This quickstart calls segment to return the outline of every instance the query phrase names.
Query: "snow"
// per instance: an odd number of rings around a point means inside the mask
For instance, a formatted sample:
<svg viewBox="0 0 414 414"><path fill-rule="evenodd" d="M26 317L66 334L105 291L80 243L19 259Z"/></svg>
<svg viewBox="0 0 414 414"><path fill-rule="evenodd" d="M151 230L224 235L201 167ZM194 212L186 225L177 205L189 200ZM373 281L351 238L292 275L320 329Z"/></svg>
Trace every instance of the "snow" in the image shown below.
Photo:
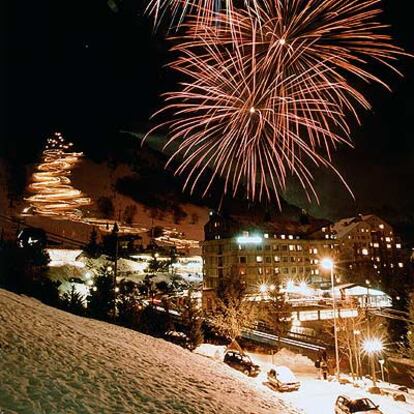
<svg viewBox="0 0 414 414"><path fill-rule="evenodd" d="M192 353L170 343L126 329L102 322L75 316L44 305L35 300L0 290L0 412L26 414L73 414L120 413L195 414L199 413L220 414L263 414L267 413L294 414L295 410L281 400L276 393L256 384L254 380L226 366L223 362Z"/></svg>
<svg viewBox="0 0 414 414"><path fill-rule="evenodd" d="M320 379L319 370L314 367L314 363L308 357L298 354L296 354L286 349L283 349L274 355L249 354L254 362L260 366L261 372L259 376L253 380L256 384L257 389L267 389L266 383L267 381L266 376L268 371L274 366L285 366L291 369L301 384L299 391L279 393L273 390L275 395L277 395L283 400L291 405L302 413L307 414L333 414L335 402L339 395L346 395L354 399L365 397L370 398L374 403L379 405L384 414L414 414L414 390L410 390L409 393L405 393L408 402L398 402L393 400L392 396L372 395L365 390L373 384L369 381L365 384L361 384L361 388L356 388L351 384L341 385L334 380L330 381L324 381ZM210 357L224 353L224 347L220 347L204 344L196 351ZM390 392L395 392L396 388L385 383L383 384L379 383L380 388Z"/></svg>

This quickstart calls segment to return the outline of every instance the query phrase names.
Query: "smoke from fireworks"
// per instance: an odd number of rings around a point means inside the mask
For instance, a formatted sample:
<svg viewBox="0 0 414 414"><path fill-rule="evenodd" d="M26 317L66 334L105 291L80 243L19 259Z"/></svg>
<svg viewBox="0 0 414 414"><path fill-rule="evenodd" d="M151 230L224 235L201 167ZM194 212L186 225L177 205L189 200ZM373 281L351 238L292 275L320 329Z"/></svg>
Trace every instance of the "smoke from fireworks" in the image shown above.
<svg viewBox="0 0 414 414"><path fill-rule="evenodd" d="M205 172L213 171L204 191L205 195L216 177L224 178L225 192L231 190L234 195L241 185L245 185L249 199L276 196L286 188L287 175L295 175L306 191L317 197L313 187L310 165L325 166L336 171L331 163L331 151L338 143L349 142L350 130L346 120L349 112L358 118L356 104L368 109L370 104L350 80L355 76L367 82L384 83L370 71L369 63L378 62L394 69L391 62L404 52L390 42L390 37L382 33L385 26L375 20L382 11L376 7L380 0L277 0L243 10L211 14L215 22L199 20L204 8L196 8L196 15L185 24L187 32L174 48L182 54L171 66L188 78L181 91L166 95L167 106L162 110L171 112L172 120L166 124L170 129L170 138L167 145L177 145L170 162L181 157L182 161L176 172L186 176L185 186L193 191Z"/></svg>
<svg viewBox="0 0 414 414"><path fill-rule="evenodd" d="M66 143L60 133L55 133L53 138L49 138L45 149L42 155L42 161L39 165L36 172L32 175L33 183L29 185L29 190L34 194L25 200L29 202L35 213L44 216L51 216L56 218L69 219L79 218L82 214L80 208L91 204L91 200L85 196L71 185L71 181L69 177L71 170L79 161L83 154L67 151L74 145L71 143Z"/></svg>

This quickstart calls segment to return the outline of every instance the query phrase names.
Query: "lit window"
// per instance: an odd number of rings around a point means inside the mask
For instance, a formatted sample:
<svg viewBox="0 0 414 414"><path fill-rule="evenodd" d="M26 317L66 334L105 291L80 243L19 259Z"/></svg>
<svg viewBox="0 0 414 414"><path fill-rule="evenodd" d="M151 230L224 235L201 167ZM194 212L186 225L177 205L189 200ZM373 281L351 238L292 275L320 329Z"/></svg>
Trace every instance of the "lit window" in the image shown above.
<svg viewBox="0 0 414 414"><path fill-rule="evenodd" d="M274 274L277 275L280 273L280 269L277 267L275 267L274 270Z"/></svg>
<svg viewBox="0 0 414 414"><path fill-rule="evenodd" d="M373 243L373 247L375 248L379 248L379 243Z"/></svg>
<svg viewBox="0 0 414 414"><path fill-rule="evenodd" d="M367 248L363 248L362 251L362 255L367 256L368 256L369 252Z"/></svg>
<svg viewBox="0 0 414 414"><path fill-rule="evenodd" d="M384 224L380 224L379 227L382 231L385 227Z"/></svg>
<svg viewBox="0 0 414 414"><path fill-rule="evenodd" d="M293 240L294 239L293 235L290 235L288 236L289 240Z"/></svg>
<svg viewBox="0 0 414 414"><path fill-rule="evenodd" d="M259 275L263 275L263 268L259 267L258 269L258 273Z"/></svg>
<svg viewBox="0 0 414 414"><path fill-rule="evenodd" d="M397 245L396 243L396 248L399 249L401 249L401 245L399 242Z"/></svg>
<svg viewBox="0 0 414 414"><path fill-rule="evenodd" d="M276 262L280 262L280 257L278 256L274 256L274 261Z"/></svg>
<svg viewBox="0 0 414 414"><path fill-rule="evenodd" d="M263 261L263 256L256 256L256 262L258 263L262 263Z"/></svg>
<svg viewBox="0 0 414 414"><path fill-rule="evenodd" d="M289 251L295 251L296 248L295 245L289 245Z"/></svg>
<svg viewBox="0 0 414 414"><path fill-rule="evenodd" d="M387 249L391 249L392 248L391 244L387 244Z"/></svg>
<svg viewBox="0 0 414 414"><path fill-rule="evenodd" d="M264 236L265 239L268 239L269 238L269 234L265 233Z"/></svg>
<svg viewBox="0 0 414 414"><path fill-rule="evenodd" d="M282 238L280 239L286 239L286 236L284 235L279 236Z"/></svg>
<svg viewBox="0 0 414 414"><path fill-rule="evenodd" d="M389 237L387 237L385 238L386 242L391 242L391 238Z"/></svg>
<svg viewBox="0 0 414 414"><path fill-rule="evenodd" d="M398 267L401 268L405 267L404 266L404 265L401 261L399 264L398 262Z"/></svg>

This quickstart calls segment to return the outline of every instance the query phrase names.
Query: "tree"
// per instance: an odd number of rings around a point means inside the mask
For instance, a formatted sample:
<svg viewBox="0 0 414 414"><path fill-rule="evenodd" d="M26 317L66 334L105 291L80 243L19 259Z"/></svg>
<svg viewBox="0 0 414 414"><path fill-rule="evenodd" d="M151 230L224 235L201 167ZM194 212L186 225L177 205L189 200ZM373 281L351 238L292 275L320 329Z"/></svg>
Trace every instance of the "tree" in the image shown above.
<svg viewBox="0 0 414 414"><path fill-rule="evenodd" d="M414 293L411 293L409 301L408 314L408 318L409 322L406 325L406 340L401 344L400 351L403 357L408 358L414 360Z"/></svg>
<svg viewBox="0 0 414 414"><path fill-rule="evenodd" d="M189 288L187 295L184 299L181 316L183 324L187 327L188 336L190 343L190 350L194 351L193 350L203 343L203 339L202 325L203 321L202 314L202 310L198 300L194 296L193 291Z"/></svg>
<svg viewBox="0 0 414 414"><path fill-rule="evenodd" d="M19 246L13 242L4 242L0 251L0 284L5 288L20 293L31 294L34 284L46 277L47 267L50 259L48 254L41 244Z"/></svg>
<svg viewBox="0 0 414 414"><path fill-rule="evenodd" d="M106 219L110 219L113 218L115 209L114 206L112 199L110 197L102 196L97 201L97 206L102 218Z"/></svg>
<svg viewBox="0 0 414 414"><path fill-rule="evenodd" d="M222 279L217 292L217 297L215 301L213 313L209 316L214 328L221 334L228 337L234 342L241 334L242 329L252 323L256 315L256 310L252 302L246 299L246 285L237 271L233 271Z"/></svg>
<svg viewBox="0 0 414 414"><path fill-rule="evenodd" d="M110 320L114 309L114 287L112 275L104 268L102 268L100 274L95 277L94 281L94 285L87 298L87 307L89 315L94 318L104 320Z"/></svg>
<svg viewBox="0 0 414 414"><path fill-rule="evenodd" d="M122 279L119 284L119 292L117 296L118 324L133 329L139 329L141 316L143 309L143 302L137 285L133 282Z"/></svg>
<svg viewBox="0 0 414 414"><path fill-rule="evenodd" d="M93 258L95 258L99 257L100 253L100 247L98 243L98 234L95 228L94 227L90 235L89 241L86 247L85 246L85 251L87 255Z"/></svg>
<svg viewBox="0 0 414 414"><path fill-rule="evenodd" d="M281 293L279 286L275 284L268 292L268 298L265 302L263 313L263 317L272 332L278 336L279 338L285 335L289 332L291 325L291 318L292 306L287 302L285 293Z"/></svg>
<svg viewBox="0 0 414 414"><path fill-rule="evenodd" d="M62 309L68 312L78 315L83 316L86 312L85 301L85 297L79 292L77 292L73 284L69 292L65 292L62 296L61 301L62 305Z"/></svg>
<svg viewBox="0 0 414 414"><path fill-rule="evenodd" d="M135 204L131 204L131 205L126 206L123 213L123 218L124 222L128 225L132 225L133 224L135 215L137 211L137 208Z"/></svg>

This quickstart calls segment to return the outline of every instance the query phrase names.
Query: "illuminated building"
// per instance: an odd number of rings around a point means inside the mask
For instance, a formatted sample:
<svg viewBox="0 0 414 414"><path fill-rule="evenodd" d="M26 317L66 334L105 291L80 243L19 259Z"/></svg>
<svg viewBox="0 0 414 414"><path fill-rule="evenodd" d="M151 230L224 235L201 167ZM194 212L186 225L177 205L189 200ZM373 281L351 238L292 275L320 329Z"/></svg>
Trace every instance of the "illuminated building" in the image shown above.
<svg viewBox="0 0 414 414"><path fill-rule="evenodd" d="M282 284L286 287L291 281L298 282L307 282L310 286L320 288L329 286L329 276L320 271L320 259L328 255L332 255L335 248L335 241L333 233L329 229L329 223L325 221L315 221L315 223L305 225L295 222L268 222L261 224L249 223L215 214L211 214L209 222L205 225L205 240L203 244L204 276L204 292L215 290L219 285L220 279L235 272L239 273L246 282L249 293L254 293L263 282L270 284Z"/></svg>

